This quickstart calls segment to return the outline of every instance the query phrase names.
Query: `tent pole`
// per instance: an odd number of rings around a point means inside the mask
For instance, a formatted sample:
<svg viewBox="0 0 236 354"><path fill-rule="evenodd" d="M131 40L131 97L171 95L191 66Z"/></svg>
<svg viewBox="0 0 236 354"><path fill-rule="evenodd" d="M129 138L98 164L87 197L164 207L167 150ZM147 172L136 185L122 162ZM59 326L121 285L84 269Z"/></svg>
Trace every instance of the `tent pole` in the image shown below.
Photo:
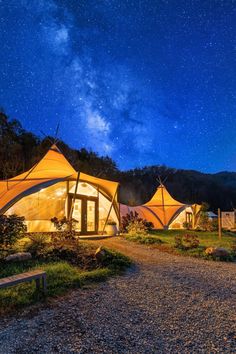
<svg viewBox="0 0 236 354"><path fill-rule="evenodd" d="M110 208L105 222L103 227L102 234L103 234L107 223L112 209L113 203L117 194L118 187L116 191L116 192L113 197L112 200Z"/></svg>
<svg viewBox="0 0 236 354"><path fill-rule="evenodd" d="M78 172L76 182L75 189L71 205L69 215L69 231L72 231L72 217L74 206L75 201L78 187L79 181L80 172Z"/></svg>

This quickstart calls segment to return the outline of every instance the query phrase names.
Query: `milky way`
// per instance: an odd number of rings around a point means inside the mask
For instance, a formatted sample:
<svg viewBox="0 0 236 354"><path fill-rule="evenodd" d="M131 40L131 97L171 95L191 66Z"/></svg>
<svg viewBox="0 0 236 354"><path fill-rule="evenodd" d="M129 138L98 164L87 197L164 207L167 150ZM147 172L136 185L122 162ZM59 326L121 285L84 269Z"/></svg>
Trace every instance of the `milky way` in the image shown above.
<svg viewBox="0 0 236 354"><path fill-rule="evenodd" d="M0 0L0 105L10 117L19 119L24 127L40 135L40 131L53 135L60 121L60 137L71 146L77 148L84 147L113 158L121 169L157 164L165 164L171 167L197 169L208 173L223 170L236 170L236 2L224 0L199 1L195 0L156 1L146 0L80 0Z"/></svg>

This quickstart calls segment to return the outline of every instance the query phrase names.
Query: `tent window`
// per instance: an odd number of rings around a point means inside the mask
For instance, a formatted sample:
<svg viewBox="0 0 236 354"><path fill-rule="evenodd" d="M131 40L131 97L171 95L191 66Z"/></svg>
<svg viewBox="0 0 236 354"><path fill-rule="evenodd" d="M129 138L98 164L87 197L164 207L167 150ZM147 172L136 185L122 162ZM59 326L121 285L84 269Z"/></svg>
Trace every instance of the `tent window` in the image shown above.
<svg viewBox="0 0 236 354"><path fill-rule="evenodd" d="M65 215L65 204L67 195L66 182L59 182L49 187L43 188L39 191L23 198L13 205L6 213L6 215L16 214L22 216L24 216L26 220L49 220L55 216L62 219Z"/></svg>
<svg viewBox="0 0 236 354"><path fill-rule="evenodd" d="M77 193L76 194L81 195L85 195L89 197L90 196L94 197L98 197L98 191L96 188L89 184L85 182L79 182L77 189ZM76 183L75 181L71 181L69 187L69 193L75 194L75 190Z"/></svg>

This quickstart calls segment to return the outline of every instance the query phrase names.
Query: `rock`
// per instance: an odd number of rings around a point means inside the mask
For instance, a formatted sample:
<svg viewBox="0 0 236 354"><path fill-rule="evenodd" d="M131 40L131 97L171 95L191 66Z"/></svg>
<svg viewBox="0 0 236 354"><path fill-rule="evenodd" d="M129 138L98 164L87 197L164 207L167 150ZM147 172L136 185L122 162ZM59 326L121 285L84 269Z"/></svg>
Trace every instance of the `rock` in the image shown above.
<svg viewBox="0 0 236 354"><path fill-rule="evenodd" d="M227 257L229 256L229 252L225 248L219 247L208 247L205 251L206 254L209 255L216 257L222 258Z"/></svg>
<svg viewBox="0 0 236 354"><path fill-rule="evenodd" d="M18 252L20 253L15 253L10 255L5 258L5 261L8 262L15 262L28 260L32 258L32 257L31 253L27 252Z"/></svg>

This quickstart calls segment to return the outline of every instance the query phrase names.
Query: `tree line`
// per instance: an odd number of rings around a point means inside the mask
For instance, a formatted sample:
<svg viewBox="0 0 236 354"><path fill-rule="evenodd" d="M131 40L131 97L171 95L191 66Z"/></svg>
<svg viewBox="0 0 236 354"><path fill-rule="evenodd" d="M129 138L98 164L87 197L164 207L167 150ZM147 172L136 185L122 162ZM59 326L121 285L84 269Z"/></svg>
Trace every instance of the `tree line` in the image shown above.
<svg viewBox="0 0 236 354"><path fill-rule="evenodd" d="M120 171L115 162L108 156L101 157L96 153L83 148L78 150L70 148L64 141L58 141L58 146L76 170L103 178L106 178L120 182L120 192L119 194L120 202L132 205L137 205L147 202L152 196L159 184L158 179L165 181L165 185L174 198L182 202L189 204L207 202L210 206L211 210L215 210L219 207L223 210L230 210L236 207L236 173L232 172L224 172L216 174L206 174L191 170L174 169L161 165L150 166L124 171ZM13 177L29 169L45 155L52 143L53 138L49 136L41 138L30 132L24 129L19 121L15 119L10 119L4 112L0 112L0 179L5 179Z"/></svg>

